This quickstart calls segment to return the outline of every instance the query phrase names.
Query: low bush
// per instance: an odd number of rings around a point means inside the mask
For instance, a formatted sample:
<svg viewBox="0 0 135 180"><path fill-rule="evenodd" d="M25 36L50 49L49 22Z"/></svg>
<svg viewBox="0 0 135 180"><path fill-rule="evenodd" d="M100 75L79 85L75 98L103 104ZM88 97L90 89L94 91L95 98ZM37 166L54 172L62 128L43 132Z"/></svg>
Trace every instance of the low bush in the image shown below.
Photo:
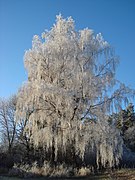
<svg viewBox="0 0 135 180"><path fill-rule="evenodd" d="M67 164L60 164L56 166L52 166L49 162L44 162L43 166L41 167L38 166L37 162L35 162L31 165L26 164L22 165L14 165L14 166L11 170L10 169L8 174L9 176L26 177L24 178L33 177L38 177L42 176L47 177L64 177L81 176L86 176L92 174L92 168L80 167L82 168L74 168L71 166L69 167L65 165Z"/></svg>

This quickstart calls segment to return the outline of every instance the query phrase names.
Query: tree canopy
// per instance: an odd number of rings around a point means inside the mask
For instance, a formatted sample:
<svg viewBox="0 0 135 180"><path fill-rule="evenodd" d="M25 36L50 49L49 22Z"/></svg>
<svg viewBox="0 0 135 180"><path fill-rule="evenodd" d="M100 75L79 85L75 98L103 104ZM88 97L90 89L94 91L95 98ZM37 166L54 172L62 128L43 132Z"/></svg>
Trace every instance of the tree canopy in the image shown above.
<svg viewBox="0 0 135 180"><path fill-rule="evenodd" d="M89 158L94 157L97 167L101 165L105 167L107 165L110 167L117 165L122 155L122 144L123 142L119 132L113 125L108 125L108 114L121 108L124 103L128 103L134 92L123 84L116 80L115 75L118 62L118 58L115 54L114 49L105 41L100 33L96 35L91 29L86 28L86 29L77 31L75 28L74 21L71 17L65 19L59 14L56 18L56 22L50 30L42 33L42 38L36 35L33 37L32 48L26 51L24 58L25 67L28 73L28 80L21 88L18 93L16 116L18 122L24 121L24 119L27 119L27 123L25 128L25 132L30 138L32 144L36 147L42 147L46 153L44 158L47 159L46 155L50 154L50 159L55 162L60 160L64 161L67 157L71 159L75 162L79 159L84 162Z"/></svg>

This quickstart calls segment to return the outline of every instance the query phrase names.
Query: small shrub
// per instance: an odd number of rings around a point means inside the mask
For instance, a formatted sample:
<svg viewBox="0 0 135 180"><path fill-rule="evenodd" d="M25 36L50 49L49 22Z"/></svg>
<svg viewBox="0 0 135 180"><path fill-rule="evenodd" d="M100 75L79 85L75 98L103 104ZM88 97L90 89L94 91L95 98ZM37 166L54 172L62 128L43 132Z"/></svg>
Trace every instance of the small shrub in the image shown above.
<svg viewBox="0 0 135 180"><path fill-rule="evenodd" d="M87 176L91 174L92 173L90 168L85 167L81 167L78 171L78 176Z"/></svg>
<svg viewBox="0 0 135 180"><path fill-rule="evenodd" d="M0 167L0 174L4 174L8 173L8 168L2 167Z"/></svg>
<svg viewBox="0 0 135 180"><path fill-rule="evenodd" d="M24 171L21 169L13 167L13 168L9 170L8 175L8 176L15 177L24 177L25 171Z"/></svg>
<svg viewBox="0 0 135 180"><path fill-rule="evenodd" d="M66 164L62 164L57 166L56 167L53 171L51 175L53 177L64 177L67 176L65 177L73 176L74 172L73 173L73 168L72 167L68 167L64 165Z"/></svg>

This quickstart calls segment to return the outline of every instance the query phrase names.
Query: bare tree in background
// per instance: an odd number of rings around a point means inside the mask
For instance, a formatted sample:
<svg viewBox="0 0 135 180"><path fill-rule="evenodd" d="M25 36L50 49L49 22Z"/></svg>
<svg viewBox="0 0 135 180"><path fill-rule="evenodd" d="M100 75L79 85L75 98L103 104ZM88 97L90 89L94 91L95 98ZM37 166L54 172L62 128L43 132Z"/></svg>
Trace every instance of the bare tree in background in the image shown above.
<svg viewBox="0 0 135 180"><path fill-rule="evenodd" d="M16 132L16 123L15 119L16 103L16 96L12 96L11 98L7 99L0 99L0 122L1 142L3 145L3 149L4 147L6 151L7 149L10 154L11 152L14 144Z"/></svg>
<svg viewBox="0 0 135 180"><path fill-rule="evenodd" d="M49 32L48 30L42 34L42 39L35 35L32 44L32 48L26 52L24 58L25 66L28 72L28 79L27 83L23 85L18 94L16 117L18 123L26 119L29 111L29 117L24 132L30 135L30 140L34 145L36 147L43 147L46 151L51 150L52 160L57 162L60 155L64 158L64 157L68 156L72 157L74 161L76 156L84 160L85 156L92 158L91 153L95 154L95 158L97 167L101 164L102 166L106 166L106 164L111 167L118 164L122 154L122 140L117 129L112 126L109 126L107 119L109 113L120 108L123 103L127 103L131 96L134 92L118 81L115 78L116 67L118 63L118 58L109 44L105 41L100 33L95 35L93 31L89 29L75 31L74 22L72 18L64 19L60 14L56 19L56 23Z"/></svg>

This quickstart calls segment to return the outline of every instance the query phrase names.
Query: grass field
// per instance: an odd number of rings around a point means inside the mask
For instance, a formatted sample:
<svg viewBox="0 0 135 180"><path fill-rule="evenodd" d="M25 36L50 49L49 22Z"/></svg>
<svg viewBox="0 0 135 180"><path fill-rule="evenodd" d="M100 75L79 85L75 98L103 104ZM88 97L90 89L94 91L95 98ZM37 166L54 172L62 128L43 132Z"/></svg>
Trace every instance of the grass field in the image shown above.
<svg viewBox="0 0 135 180"><path fill-rule="evenodd" d="M107 172L102 174L87 176L89 177L78 177L62 178L54 178L56 177L50 178L42 177L40 178L41 177L35 178L26 178L29 180L47 180L45 179L56 180L54 179L59 180L76 180L74 179L79 180L83 179L90 180L135 180L135 169L123 169L115 171L109 173ZM0 176L0 180L20 180L24 178L8 177Z"/></svg>

